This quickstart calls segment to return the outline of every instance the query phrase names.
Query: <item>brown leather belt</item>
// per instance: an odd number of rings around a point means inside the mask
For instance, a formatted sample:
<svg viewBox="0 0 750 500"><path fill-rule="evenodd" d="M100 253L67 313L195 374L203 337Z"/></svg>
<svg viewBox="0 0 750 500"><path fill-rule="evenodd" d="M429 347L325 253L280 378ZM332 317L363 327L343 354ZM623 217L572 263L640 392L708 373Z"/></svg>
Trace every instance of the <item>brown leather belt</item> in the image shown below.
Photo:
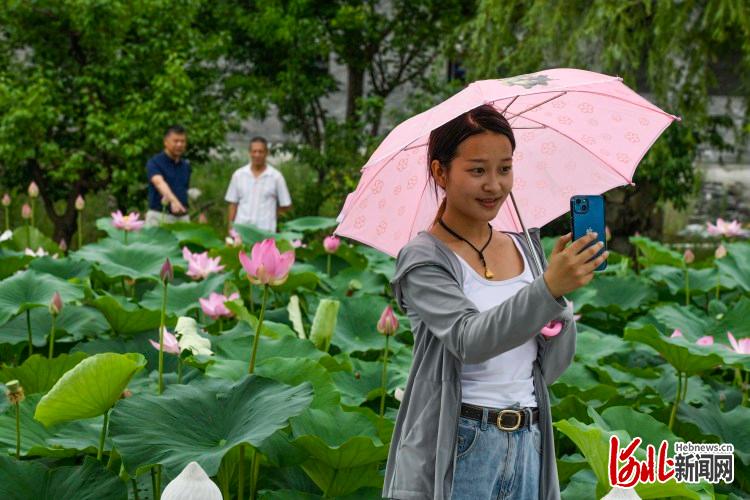
<svg viewBox="0 0 750 500"><path fill-rule="evenodd" d="M508 432L527 427L538 422L539 416L539 411L537 407L532 408L508 409L489 409L487 422L495 423L499 429ZM482 407L467 404L461 404L461 416L475 420L481 421L483 413ZM528 423L528 410L531 410L531 423Z"/></svg>

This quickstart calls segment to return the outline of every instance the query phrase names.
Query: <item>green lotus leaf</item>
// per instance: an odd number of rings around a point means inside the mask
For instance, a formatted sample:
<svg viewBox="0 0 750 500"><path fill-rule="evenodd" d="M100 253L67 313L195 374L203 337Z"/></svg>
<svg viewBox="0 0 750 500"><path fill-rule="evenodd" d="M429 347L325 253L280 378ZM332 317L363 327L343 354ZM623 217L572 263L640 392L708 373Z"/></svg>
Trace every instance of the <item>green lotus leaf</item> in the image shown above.
<svg viewBox="0 0 750 500"><path fill-rule="evenodd" d="M303 238L303 233L296 231L290 231L286 230L279 233L274 233L260 229L252 225L238 224L234 224L233 227L240 236L244 245L249 248L254 244L266 239L284 240L291 241Z"/></svg>
<svg viewBox="0 0 750 500"><path fill-rule="evenodd" d="M33 260L33 257L24 255L22 252L10 251L0 248L0 279L3 279L14 274L19 270L25 267L29 262Z"/></svg>
<svg viewBox="0 0 750 500"><path fill-rule="evenodd" d="M234 328L226 332L221 336L224 338L233 338L237 336L245 335L255 332L258 320L256 315L252 314L241 304L237 301L225 302L225 305L240 320ZM275 311L267 308L265 314L263 323L261 329L261 335L273 338L277 338L285 336L290 336L297 337L296 333L288 325L270 320ZM259 307L256 303L256 308Z"/></svg>
<svg viewBox="0 0 750 500"><path fill-rule="evenodd" d="M727 283L735 283L741 287L746 292L750 292L750 244L737 242L726 245L727 251L727 256L721 259L716 260L716 265L718 266L721 280L722 287Z"/></svg>
<svg viewBox="0 0 750 500"><path fill-rule="evenodd" d="M127 245L112 238L108 238L86 246L70 255L72 259L90 261L106 275L110 277L123 277L158 281L161 268L168 257L174 266L178 268L185 265L175 241L168 245L161 245L157 243L148 241L129 241Z"/></svg>
<svg viewBox="0 0 750 500"><path fill-rule="evenodd" d="M612 434L618 435L621 447L630 443L632 437L624 430L620 429L610 431L595 423L586 425L574 418L570 418L552 424L573 441L586 458L598 481L596 489L597 497L601 497L610 490L608 475L609 451L609 439ZM678 483L673 479L665 483L640 483L634 488L641 498L655 498L683 496L683 497L697 500L702 497L693 489L697 489L701 486ZM638 460L645 460L645 447L640 447L634 454Z"/></svg>
<svg viewBox="0 0 750 500"><path fill-rule="evenodd" d="M593 472L590 468L586 468L574 473L571 477L566 487L561 492L561 498L565 500L591 498L599 498L597 495L597 479Z"/></svg>
<svg viewBox="0 0 750 500"><path fill-rule="evenodd" d="M664 265L676 267L681 267L683 263L682 255L679 253L658 242L642 236L631 236L628 241L637 248L640 253L639 262L642 267L648 267L658 265Z"/></svg>
<svg viewBox="0 0 750 500"><path fill-rule="evenodd" d="M35 354L25 360L22 365L16 367L10 366L5 366L0 369L0 381L6 382L15 379L19 380L26 394L45 393L50 390L63 374L71 369L88 356L84 353L78 352L71 354L62 354L52 359Z"/></svg>
<svg viewBox="0 0 750 500"><path fill-rule="evenodd" d="M366 486L382 486L382 477L378 473L378 463L386 459L388 454L388 445L383 442L378 428L368 416L359 412L345 412L340 409L326 411L311 409L291 421L294 444L309 453L311 458L301 465L308 475L323 491L327 497L346 495Z"/></svg>
<svg viewBox="0 0 750 500"><path fill-rule="evenodd" d="M704 312L693 306L687 306L672 303L654 308L650 311L651 315L667 328L670 333L675 329L679 329L688 341L694 342L709 332L714 322L706 316Z"/></svg>
<svg viewBox="0 0 750 500"><path fill-rule="evenodd" d="M334 288L330 295L343 301L352 296L371 295L378 295L382 294L388 281L384 276L382 272L378 274L372 267L365 271L351 268L344 269L335 275L330 281ZM352 290L350 286L354 280L358 283L359 288Z"/></svg>
<svg viewBox="0 0 750 500"><path fill-rule="evenodd" d="M154 370L158 369L158 349L156 349L149 343L149 339L156 341L158 340L158 328L154 329L123 338L99 338L79 343L70 352L83 352L91 356L97 354L110 352L123 354L137 352L141 353L146 359L145 371L148 373ZM164 355L164 373L177 371L177 357L173 355Z"/></svg>
<svg viewBox="0 0 750 500"><path fill-rule="evenodd" d="M314 397L309 408L324 409L338 406L341 398L333 383L330 373L319 363L310 359L290 358L267 358L255 366L255 373L261 376L275 380L291 386L298 385L304 382L311 382L313 389Z"/></svg>
<svg viewBox="0 0 750 500"><path fill-rule="evenodd" d="M74 456L80 453L96 453L98 446L103 421L103 417L67 422L47 428L33 417L37 405L42 396L41 394L31 394L20 404L21 444L21 456L28 456L63 457ZM0 415L0 448L7 449L8 454L14 454L16 445L15 420L15 409L9 409ZM108 439L105 443L105 449L111 449L111 444Z"/></svg>
<svg viewBox="0 0 750 500"><path fill-rule="evenodd" d="M55 259L48 257L35 258L29 265L29 268L41 273L46 273L65 280L77 279L82 280L88 277L91 273L92 266L89 262L64 258Z"/></svg>
<svg viewBox="0 0 750 500"><path fill-rule="evenodd" d="M291 293L295 291L299 288L303 288L309 290L314 290L318 287L321 280L318 274L314 272L304 271L298 271L294 264L287 279L282 285L273 287L274 290L278 292Z"/></svg>
<svg viewBox="0 0 750 500"><path fill-rule="evenodd" d="M0 498L7 500L57 500L61 499L94 500L106 499L125 500L129 497L127 487L118 476L104 468L100 462L87 456L81 466L67 466L51 469L39 462L18 461L8 457L0 457Z"/></svg>
<svg viewBox="0 0 750 500"><path fill-rule="evenodd" d="M750 321L747 319L750 318L750 297L743 295L737 302L733 304L717 323L712 332L716 334L717 340L721 339L728 342L726 332L731 331L736 338L742 338L750 336Z"/></svg>
<svg viewBox="0 0 750 500"><path fill-rule="evenodd" d="M585 287L581 288L570 294L568 298L576 304L576 310L581 311L585 314L588 309L602 310L615 314L634 311L644 307L657 299L657 292L645 279L635 276L618 277L614 276L598 276Z"/></svg>
<svg viewBox="0 0 750 500"><path fill-rule="evenodd" d="M298 232L315 231L328 229L334 227L338 224L335 218L315 216L307 216L294 219L281 224L282 231Z"/></svg>
<svg viewBox="0 0 750 500"><path fill-rule="evenodd" d="M620 352L629 352L632 348L619 336L602 332L594 328L579 322L577 325L578 330L575 356L577 360L591 366L597 366L600 360L612 354Z"/></svg>
<svg viewBox="0 0 750 500"><path fill-rule="evenodd" d="M72 284L49 274L41 273L31 270L26 270L0 282L0 326L8 321L12 316L31 308L48 306L55 292L59 292L64 303L82 299L84 294L81 286Z"/></svg>
<svg viewBox="0 0 750 500"><path fill-rule="evenodd" d="M360 296L351 298L341 303L338 317L332 342L344 352L362 352L372 350L382 350L384 346L384 338L376 329L377 323L388 302L381 296ZM395 350L404 345L391 337L390 345Z"/></svg>
<svg viewBox="0 0 750 500"><path fill-rule="evenodd" d="M167 224L161 227L172 233L179 242L180 245L190 243L206 249L219 248L224 246L224 242L211 227L204 224L191 223L185 222L178 222L171 224Z"/></svg>
<svg viewBox="0 0 750 500"><path fill-rule="evenodd" d="M35 413L35 418L48 426L67 421L93 417L104 414L108 410L119 400L123 391L134 374L145 366L145 358L140 354L126 354L104 353L86 358L62 376L47 394L40 401Z"/></svg>
<svg viewBox="0 0 750 500"><path fill-rule="evenodd" d="M308 407L313 398L312 387L307 383L292 387L259 376L249 376L234 384L222 381L192 385L176 385L168 387L161 396L147 394L134 396L120 402L110 415L110 434L129 474L133 475L158 463L163 465L167 477L174 477L191 461L197 461L210 477L217 473L223 456L231 449L243 442L258 447L276 431L286 426L289 419L299 414Z"/></svg>
<svg viewBox="0 0 750 500"><path fill-rule="evenodd" d="M685 404L681 404L678 409L678 419L694 423L701 431L705 435L717 437L709 442L733 443L735 453L740 459L744 465L750 464L750 415L750 408L739 406L725 413L715 404L707 404L700 408Z"/></svg>
<svg viewBox="0 0 750 500"><path fill-rule="evenodd" d="M189 311L200 308L199 298L208 298L211 292L220 292L227 278L227 274L214 274L203 280L192 282L188 282L177 285L169 285L168 289L166 309L169 314L180 316L186 315ZM140 302L141 306L148 309L157 310L161 310L163 291L162 285L158 285L153 289L145 294Z"/></svg>
<svg viewBox="0 0 750 500"><path fill-rule="evenodd" d="M27 247L35 251L40 247L51 254L60 253L59 246L52 240L43 233L34 227L19 226L13 230L13 236L9 242L12 249L23 252Z"/></svg>
<svg viewBox="0 0 750 500"><path fill-rule="evenodd" d="M95 336L107 331L109 327L103 315L97 310L87 306L65 305L55 324L55 339L66 341L70 339L77 340L87 336ZM51 328L52 318L47 308L38 307L30 310L30 316L33 345L40 347L46 345L48 336ZM28 342L26 315L21 313L0 327L0 343L15 344ZM70 338L64 338L67 334Z"/></svg>
<svg viewBox="0 0 750 500"><path fill-rule="evenodd" d="M382 379L382 361L365 361L355 358L349 358L348 362L352 365L351 371L338 371L331 374L336 387L341 393L343 405L358 406L367 401L378 398L382 395L381 383ZM411 361L411 352L405 348L389 358L389 362L387 374L387 392L392 395L396 388L404 388L408 374L408 366ZM406 373L402 370L406 365Z"/></svg>
<svg viewBox="0 0 750 500"><path fill-rule="evenodd" d="M703 348L713 346L699 346L679 338L670 338L660 334L653 326L647 325L641 328L626 328L624 335L625 340L638 342L648 345L657 351L677 370L688 375L694 375L722 364L722 358L711 350Z"/></svg>
<svg viewBox="0 0 750 500"><path fill-rule="evenodd" d="M658 284L666 284L672 294L684 294L685 290L685 280L684 269L677 267L658 265L644 269L642 275L650 280ZM688 284L692 295L699 293L708 293L714 291L717 285L718 271L712 267L711 268L697 269L689 268L688 271L689 280Z"/></svg>
<svg viewBox="0 0 750 500"><path fill-rule="evenodd" d="M100 311L103 315L113 331L119 335L128 335L154 329L158 329L161 319L161 314L160 310L143 309L133 304L122 301L110 295L105 295L92 300L91 305Z"/></svg>

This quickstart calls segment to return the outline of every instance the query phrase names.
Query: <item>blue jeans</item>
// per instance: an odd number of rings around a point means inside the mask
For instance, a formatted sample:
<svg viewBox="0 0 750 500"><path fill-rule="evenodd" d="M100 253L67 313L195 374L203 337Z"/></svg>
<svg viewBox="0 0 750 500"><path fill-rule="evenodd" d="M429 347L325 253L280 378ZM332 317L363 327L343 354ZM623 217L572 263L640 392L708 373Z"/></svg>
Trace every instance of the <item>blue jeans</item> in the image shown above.
<svg viewBox="0 0 750 500"><path fill-rule="evenodd" d="M457 455L454 472L452 499L463 500L498 500L502 499L525 500L537 500L539 496L539 487L541 452L541 433L537 423L508 432L499 429L495 422L487 422L487 410L484 409L482 422L460 416L457 433Z"/></svg>

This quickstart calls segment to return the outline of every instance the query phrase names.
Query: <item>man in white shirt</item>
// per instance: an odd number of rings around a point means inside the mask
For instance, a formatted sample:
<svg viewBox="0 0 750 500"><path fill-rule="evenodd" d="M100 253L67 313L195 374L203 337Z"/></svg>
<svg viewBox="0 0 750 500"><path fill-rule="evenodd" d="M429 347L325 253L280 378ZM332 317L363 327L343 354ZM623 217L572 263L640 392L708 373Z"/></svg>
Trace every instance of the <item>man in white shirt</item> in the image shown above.
<svg viewBox="0 0 750 500"><path fill-rule="evenodd" d="M266 158L268 153L267 140L261 137L252 137L249 147L250 163L236 170L233 174L224 199L229 203L228 220L230 230L233 223L246 224L251 224L261 229L272 232L276 232L277 216L291 210L292 206L291 198L283 175L275 168L266 164Z"/></svg>

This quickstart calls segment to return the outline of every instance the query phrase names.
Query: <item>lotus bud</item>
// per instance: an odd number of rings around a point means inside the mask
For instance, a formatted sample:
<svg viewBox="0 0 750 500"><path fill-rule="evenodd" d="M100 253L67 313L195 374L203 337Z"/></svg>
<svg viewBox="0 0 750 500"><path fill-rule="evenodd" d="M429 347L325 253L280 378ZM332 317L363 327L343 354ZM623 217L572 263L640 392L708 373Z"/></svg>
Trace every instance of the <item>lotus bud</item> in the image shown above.
<svg viewBox="0 0 750 500"><path fill-rule="evenodd" d="M683 259L686 264L690 264L694 262L695 258L694 254L690 249L686 249L683 255Z"/></svg>
<svg viewBox="0 0 750 500"><path fill-rule="evenodd" d="M222 500L222 495L220 490L204 471L199 464L193 461L189 463L177 477L168 484L161 495L161 500Z"/></svg>
<svg viewBox="0 0 750 500"><path fill-rule="evenodd" d="M84 210L85 206L85 202L83 197L81 196L83 195L78 195L75 201L75 210L80 211Z"/></svg>
<svg viewBox="0 0 750 500"><path fill-rule="evenodd" d="M6 396L10 404L20 404L25 398L24 391L18 380L13 380L6 382Z"/></svg>
<svg viewBox="0 0 750 500"><path fill-rule="evenodd" d="M49 305L49 311L53 316L57 316L61 311L63 307L63 302L61 296L59 292L55 292Z"/></svg>
<svg viewBox="0 0 750 500"><path fill-rule="evenodd" d="M2 198L2 204L5 208L6 207L10 206L11 202L11 199L8 193L5 193Z"/></svg>
<svg viewBox="0 0 750 500"><path fill-rule="evenodd" d="M379 320L377 324L377 329L379 333L386 336L390 336L394 335L397 330L399 325L398 320L395 315L390 305L388 305L383 311Z"/></svg>
<svg viewBox="0 0 750 500"><path fill-rule="evenodd" d="M32 214L32 210L30 205L28 203L24 203L22 207L21 214L22 218L27 220L31 218Z"/></svg>
<svg viewBox="0 0 750 500"><path fill-rule="evenodd" d="M332 254L336 252L341 244L341 239L334 235L326 237L323 242L324 249L327 253Z"/></svg>
<svg viewBox="0 0 750 500"><path fill-rule="evenodd" d="M207 216L206 216L205 212L201 212L198 217L198 223L203 224L207 224L208 222Z"/></svg>
<svg viewBox="0 0 750 500"><path fill-rule="evenodd" d="M727 251L723 244L720 244L715 251L715 258L718 259L724 258L727 254Z"/></svg>
<svg viewBox="0 0 750 500"><path fill-rule="evenodd" d="M160 277L163 282L170 282L173 280L174 276L173 268L168 258L167 258L164 263L161 269L160 273Z"/></svg>
<svg viewBox="0 0 750 500"><path fill-rule="evenodd" d="M127 388L123 390L120 397L121 399L125 399L130 397L134 394L133 393L129 388L128 390Z"/></svg>
<svg viewBox="0 0 750 500"><path fill-rule="evenodd" d="M68 249L68 248L65 238L61 239L59 243L59 247L62 252L66 252Z"/></svg>
<svg viewBox="0 0 750 500"><path fill-rule="evenodd" d="M33 180L29 185L28 188L28 194L30 198L37 198L39 195L39 189L37 185Z"/></svg>

